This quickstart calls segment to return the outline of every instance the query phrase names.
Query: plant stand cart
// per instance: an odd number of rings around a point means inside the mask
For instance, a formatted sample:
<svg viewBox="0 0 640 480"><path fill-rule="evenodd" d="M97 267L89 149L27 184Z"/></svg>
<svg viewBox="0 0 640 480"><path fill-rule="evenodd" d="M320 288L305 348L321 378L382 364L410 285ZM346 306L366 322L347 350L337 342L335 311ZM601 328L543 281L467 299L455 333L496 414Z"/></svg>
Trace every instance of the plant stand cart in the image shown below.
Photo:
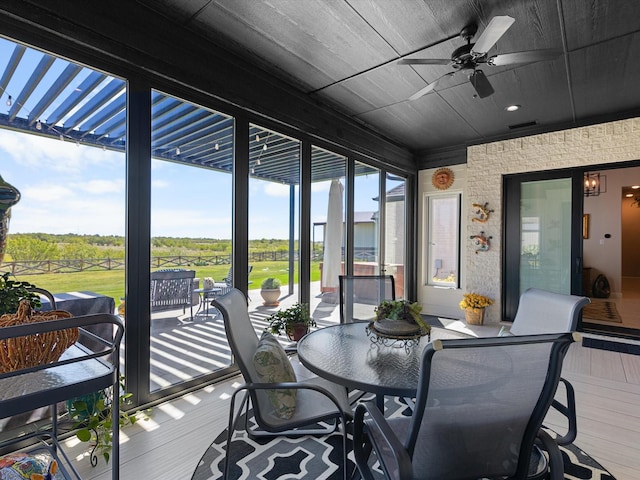
<svg viewBox="0 0 640 480"><path fill-rule="evenodd" d="M59 469L57 475L69 480L82 479L58 441L56 404L76 397L107 389L111 392L113 436L111 457L112 479L117 480L119 475L119 352L124 326L119 317L111 314L94 314L83 316L25 324L0 328L0 340L22 337L39 333L79 327L79 340L65 351L57 362L0 374L0 417L4 418L50 405L52 414L51 425L49 431L40 431L20 436L0 443L0 449L5 450L13 446L31 445L18 450L28 453L40 453L45 451L58 462ZM82 328L91 325L111 325L113 332L112 338L104 339Z"/></svg>

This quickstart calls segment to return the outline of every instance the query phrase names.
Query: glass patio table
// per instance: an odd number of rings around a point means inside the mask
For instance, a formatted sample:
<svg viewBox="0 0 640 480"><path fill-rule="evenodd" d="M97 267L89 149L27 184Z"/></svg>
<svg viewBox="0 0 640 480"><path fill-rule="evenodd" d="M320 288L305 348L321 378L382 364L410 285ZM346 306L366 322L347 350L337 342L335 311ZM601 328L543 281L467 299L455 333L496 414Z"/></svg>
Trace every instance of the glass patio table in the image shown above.
<svg viewBox="0 0 640 480"><path fill-rule="evenodd" d="M372 341L366 330L367 322L354 322L326 327L309 333L298 342L297 349L298 356L303 365L315 374L346 387L376 394L378 405L382 407L385 395L411 398L415 397L419 378L422 353L424 349L430 342L428 337L423 337L419 343L407 349L403 346L384 346ZM431 341L438 339L456 339L469 338L464 333L449 331L443 328L431 328Z"/></svg>

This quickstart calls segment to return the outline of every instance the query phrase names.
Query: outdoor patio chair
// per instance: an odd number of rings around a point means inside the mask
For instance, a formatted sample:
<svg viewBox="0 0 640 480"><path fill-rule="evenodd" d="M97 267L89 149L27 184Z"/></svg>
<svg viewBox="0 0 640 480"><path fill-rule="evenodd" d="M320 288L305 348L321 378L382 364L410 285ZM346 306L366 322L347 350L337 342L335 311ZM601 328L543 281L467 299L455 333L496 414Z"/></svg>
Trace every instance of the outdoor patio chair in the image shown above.
<svg viewBox="0 0 640 480"><path fill-rule="evenodd" d="M228 472L228 461L232 435L244 409L245 413L245 429L250 437L324 435L334 432L341 424L342 430L345 479L347 470L347 436L346 425L353 417L345 388L314 375L299 364L296 373L284 350L271 334L265 334L259 339L248 313L246 297L240 290L233 288L227 293L211 302L222 314L230 348L246 383L235 390L231 398L225 465L225 479ZM237 412L235 407L236 397L242 391L244 396ZM258 353L268 355L268 369L258 357ZM256 427L249 428L248 418L254 417Z"/></svg>
<svg viewBox="0 0 640 480"><path fill-rule="evenodd" d="M223 295L229 292L233 287L233 267L230 267L226 277L224 277L222 282L215 282L214 287L222 289L219 295ZM250 275L254 266L249 265L248 270L248 275ZM248 281L248 285L252 284L252 281Z"/></svg>
<svg viewBox="0 0 640 480"><path fill-rule="evenodd" d="M340 275L339 280L340 310L340 323L348 323L356 321L372 321L375 317L375 308L379 305L382 300L395 300L395 288L394 277L391 275L364 275L360 276Z"/></svg>
<svg viewBox="0 0 640 480"><path fill-rule="evenodd" d="M422 358L415 410L412 416L385 418L374 402L365 402L357 406L354 422L354 453L358 469L365 480L373 479L371 468L374 459L378 461L387 479L450 479L495 478L524 479L528 477L532 449L543 447L549 457L548 464L544 455L539 456L546 462L539 467L548 471L551 480L564 479L562 456L557 444L541 427L559 380L564 352L577 334L560 334L445 340L436 340L425 348ZM375 459L370 458L375 451Z"/></svg>
<svg viewBox="0 0 640 480"><path fill-rule="evenodd" d="M591 302L588 297L560 294L539 289L529 288L521 295L515 318L509 331L510 335L527 335L549 333L576 332L582 309ZM577 433L577 424L575 398L574 390L570 382L561 377L560 382L564 385L566 394L566 404L554 399L552 406L566 418L568 426L567 433L563 436L556 437L556 442L561 445L571 444L575 440Z"/></svg>
<svg viewBox="0 0 640 480"><path fill-rule="evenodd" d="M186 307L190 307L190 318L193 319L193 304L192 300L193 290L193 283L196 273L194 270L172 269L152 271L150 277L150 304L152 312L182 308L185 315Z"/></svg>

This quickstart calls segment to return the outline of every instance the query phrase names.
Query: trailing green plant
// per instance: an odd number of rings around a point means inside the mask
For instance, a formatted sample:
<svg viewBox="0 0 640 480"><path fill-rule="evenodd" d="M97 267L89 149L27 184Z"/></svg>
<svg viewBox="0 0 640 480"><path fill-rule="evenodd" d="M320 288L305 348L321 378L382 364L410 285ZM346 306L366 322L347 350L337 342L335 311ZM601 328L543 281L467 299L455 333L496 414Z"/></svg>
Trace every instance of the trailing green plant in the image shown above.
<svg viewBox="0 0 640 480"><path fill-rule="evenodd" d="M106 463L109 462L112 446L112 398L108 389L70 400L67 404L70 418L74 421L73 427L76 431L76 437L83 442L92 442L93 446L90 455L90 462L93 467L97 466L98 460L97 453L102 455ZM119 405L119 428L136 423L140 417L147 419L146 412L137 411L132 414L126 413L129 405L129 398L133 395L124 391L124 376L120 375L119 388L120 393L118 397Z"/></svg>
<svg viewBox="0 0 640 480"><path fill-rule="evenodd" d="M423 319L420 314L422 307L418 302L412 303L406 300L384 300L375 308L376 320L380 320L386 318L394 320L403 320L413 324L417 324L423 331L429 331L430 327Z"/></svg>
<svg viewBox="0 0 640 480"><path fill-rule="evenodd" d="M33 309L37 309L41 307L41 301L39 295L29 290L36 286L28 282L14 280L10 279L10 272L6 272L0 276L0 314L13 313L17 312L20 301L24 299L28 301Z"/></svg>
<svg viewBox="0 0 640 480"><path fill-rule="evenodd" d="M278 278L268 277L262 282L261 287L263 289L269 290L273 289L277 289L281 287L281 282Z"/></svg>
<svg viewBox="0 0 640 480"><path fill-rule="evenodd" d="M315 327L317 322L310 316L308 304L295 303L294 305L286 309L280 310L274 313L267 318L269 325L267 328L269 332L275 335L281 334L282 332L289 333L288 331L294 324L303 324L309 327Z"/></svg>

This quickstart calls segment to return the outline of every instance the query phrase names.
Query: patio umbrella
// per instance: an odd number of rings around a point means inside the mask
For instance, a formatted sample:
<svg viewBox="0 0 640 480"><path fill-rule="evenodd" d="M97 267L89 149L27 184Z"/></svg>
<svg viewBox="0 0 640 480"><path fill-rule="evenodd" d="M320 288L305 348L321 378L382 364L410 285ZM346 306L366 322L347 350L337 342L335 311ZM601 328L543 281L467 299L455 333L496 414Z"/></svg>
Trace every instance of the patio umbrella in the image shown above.
<svg viewBox="0 0 640 480"><path fill-rule="evenodd" d="M327 219L325 231L322 279L322 292L337 292L339 280L338 278L341 273L342 247L343 233L343 196L344 188L338 179L334 179L331 183L329 195L327 214Z"/></svg>

